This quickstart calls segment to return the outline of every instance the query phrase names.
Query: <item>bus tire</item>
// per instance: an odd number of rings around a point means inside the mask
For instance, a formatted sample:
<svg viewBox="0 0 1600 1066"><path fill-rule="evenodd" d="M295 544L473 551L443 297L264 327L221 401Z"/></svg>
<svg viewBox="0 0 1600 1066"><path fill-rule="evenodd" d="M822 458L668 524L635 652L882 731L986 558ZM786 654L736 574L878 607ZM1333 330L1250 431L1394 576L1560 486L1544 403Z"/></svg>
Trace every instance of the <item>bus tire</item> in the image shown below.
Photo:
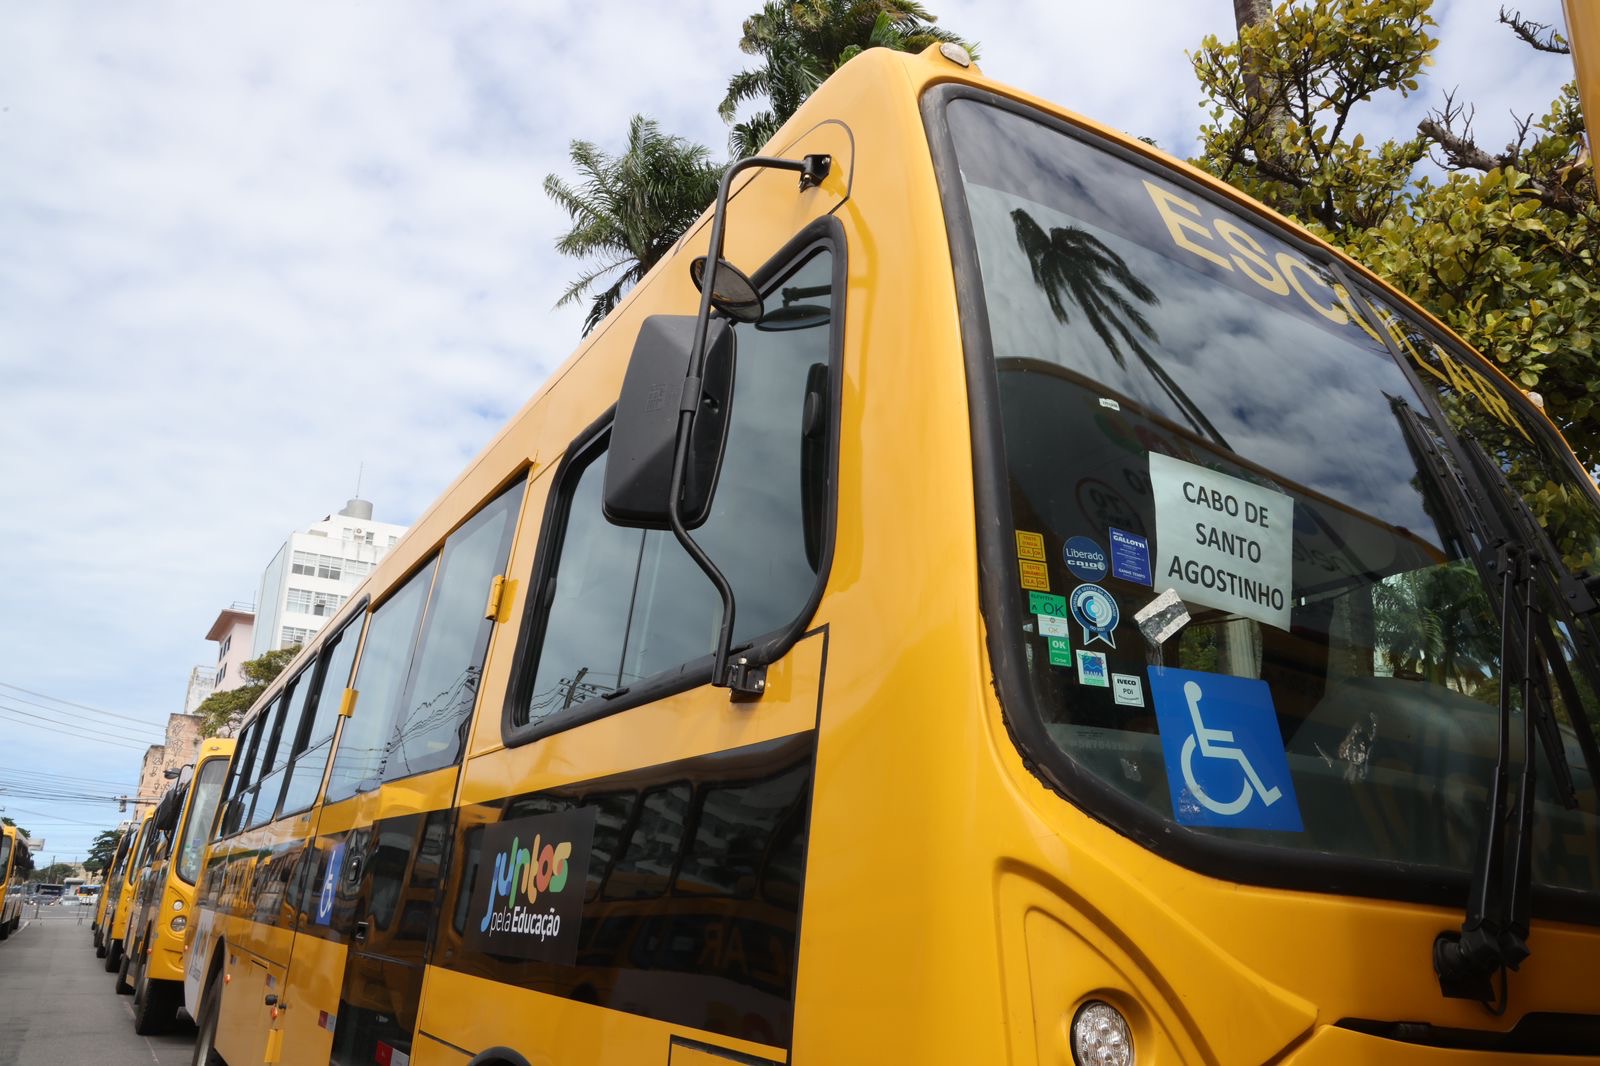
<svg viewBox="0 0 1600 1066"><path fill-rule="evenodd" d="M0 922L0 940L8 939L12 931L10 921Z"/></svg>
<svg viewBox="0 0 1600 1066"><path fill-rule="evenodd" d="M227 1066L225 1059L214 1049L220 1014L222 987L220 966L213 966L213 970L203 990L199 1007L199 1017L196 1021L197 1031L192 1066Z"/></svg>
<svg viewBox="0 0 1600 1066"><path fill-rule="evenodd" d="M129 980L129 975L133 957L131 953L124 952L115 981L114 990L117 995L128 995L132 993L133 987Z"/></svg>
<svg viewBox="0 0 1600 1066"><path fill-rule="evenodd" d="M151 980L148 974L148 958L139 965L134 984L133 1023L134 1031L140 1035L153 1035L170 1031L176 1020L181 986L169 981Z"/></svg>
<svg viewBox="0 0 1600 1066"><path fill-rule="evenodd" d="M112 938L107 948L102 954L105 961L103 965L104 970L109 973L115 973L120 965L122 954L122 941Z"/></svg>

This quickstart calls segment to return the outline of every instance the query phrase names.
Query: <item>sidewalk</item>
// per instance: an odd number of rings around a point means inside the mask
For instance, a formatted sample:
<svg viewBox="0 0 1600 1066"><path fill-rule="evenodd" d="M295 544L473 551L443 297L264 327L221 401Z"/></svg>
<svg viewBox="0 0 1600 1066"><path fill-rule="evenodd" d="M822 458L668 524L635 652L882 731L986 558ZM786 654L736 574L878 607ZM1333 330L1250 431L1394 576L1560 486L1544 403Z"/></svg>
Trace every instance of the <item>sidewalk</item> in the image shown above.
<svg viewBox="0 0 1600 1066"><path fill-rule="evenodd" d="M90 929L93 907L43 907L37 919L32 904L25 908L22 928L0 944L0 1066L179 1066L191 1061L194 1030L185 1018L171 1034L146 1038L132 1032L131 997L114 994L114 975L103 971L103 960L95 957Z"/></svg>

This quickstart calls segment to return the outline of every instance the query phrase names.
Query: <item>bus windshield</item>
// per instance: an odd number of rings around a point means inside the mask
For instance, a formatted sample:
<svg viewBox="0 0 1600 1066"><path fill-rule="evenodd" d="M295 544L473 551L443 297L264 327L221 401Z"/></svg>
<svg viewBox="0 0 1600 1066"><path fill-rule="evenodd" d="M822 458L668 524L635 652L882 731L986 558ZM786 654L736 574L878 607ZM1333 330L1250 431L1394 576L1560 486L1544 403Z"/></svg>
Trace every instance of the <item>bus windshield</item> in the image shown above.
<svg viewBox="0 0 1600 1066"><path fill-rule="evenodd" d="M182 842L177 851L176 872L186 884L194 885L199 875L204 851L214 823L223 781L228 769L228 758L209 759L201 768L195 779L188 820L185 827Z"/></svg>
<svg viewBox="0 0 1600 1066"><path fill-rule="evenodd" d="M1481 843L1498 749L1502 664L1500 585L1485 578L1482 546L1493 539L1453 477L1468 446L1456 408L1498 431L1487 447L1508 491L1560 487L1559 550L1570 562L1590 560L1600 522L1591 493L1543 446L1512 446L1548 437L1527 425L1523 402L1419 331L1305 243L1061 126L989 103L955 98L945 111L976 251L994 371L1020 587L1009 589L1026 623L1013 635L1026 667L1032 707L1006 710L1040 717L1052 750L1030 754L1064 769L1054 780L1092 780L1129 815L1092 811L1140 840L1183 838L1196 850L1255 845L1318 854L1391 879L1398 863L1451 872L1441 883L1462 884ZM1551 701L1572 789L1558 793L1548 757L1538 764L1532 868L1536 885L1581 892L1600 890L1596 701L1583 678ZM1570 660L1571 630L1545 619ZM1538 453L1537 476L1515 456Z"/></svg>

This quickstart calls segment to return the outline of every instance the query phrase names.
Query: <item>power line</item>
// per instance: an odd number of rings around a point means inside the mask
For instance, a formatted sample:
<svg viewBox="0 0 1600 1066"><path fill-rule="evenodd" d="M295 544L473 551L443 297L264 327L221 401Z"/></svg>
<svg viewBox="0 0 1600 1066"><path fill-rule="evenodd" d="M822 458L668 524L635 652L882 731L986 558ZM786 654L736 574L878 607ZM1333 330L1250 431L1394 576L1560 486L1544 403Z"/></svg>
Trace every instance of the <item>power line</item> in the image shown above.
<svg viewBox="0 0 1600 1066"><path fill-rule="evenodd" d="M133 722L159 729L159 726L155 726L147 719L110 711L63 699L8 683L0 681L0 688L10 689L67 706Z"/></svg>
<svg viewBox="0 0 1600 1066"><path fill-rule="evenodd" d="M5 720L21 725L86 740L128 748L152 747L150 742L133 738L115 738L103 736L87 735L62 727L51 724L37 724L33 722L9 718ZM48 723L52 721L0 704L0 715L9 714L22 715Z"/></svg>
<svg viewBox="0 0 1600 1066"><path fill-rule="evenodd" d="M61 782L71 782L115 788L135 787L110 782L103 777L94 777L64 774L58 772L34 770L21 767L10 767L0 766L0 777L12 776L42 779Z"/></svg>
<svg viewBox="0 0 1600 1066"><path fill-rule="evenodd" d="M13 706L0 704L14 713L21 714L60 726L76 727L79 731L89 729L129 739L143 740L149 734L135 733L134 727L66 717L55 714L43 715ZM8 694L0 693L0 699L14 703L19 702L28 703ZM152 729L153 734L161 731ZM42 708L48 712L51 708Z"/></svg>

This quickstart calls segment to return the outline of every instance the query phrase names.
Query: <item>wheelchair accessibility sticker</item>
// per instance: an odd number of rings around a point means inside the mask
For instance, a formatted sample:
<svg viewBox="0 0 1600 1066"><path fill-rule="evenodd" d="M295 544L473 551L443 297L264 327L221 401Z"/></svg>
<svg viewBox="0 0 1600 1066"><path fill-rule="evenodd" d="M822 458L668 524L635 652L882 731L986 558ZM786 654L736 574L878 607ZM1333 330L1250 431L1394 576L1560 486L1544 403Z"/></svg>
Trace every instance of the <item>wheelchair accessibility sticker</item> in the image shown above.
<svg viewBox="0 0 1600 1066"><path fill-rule="evenodd" d="M1267 683L1257 680L1174 668L1150 667L1148 672L1176 821L1180 824L1302 832L1303 827Z"/></svg>
<svg viewBox="0 0 1600 1066"><path fill-rule="evenodd" d="M331 919L336 897L345 846L342 842L332 847L321 887L314 919L316 923L326 926L331 924Z"/></svg>

